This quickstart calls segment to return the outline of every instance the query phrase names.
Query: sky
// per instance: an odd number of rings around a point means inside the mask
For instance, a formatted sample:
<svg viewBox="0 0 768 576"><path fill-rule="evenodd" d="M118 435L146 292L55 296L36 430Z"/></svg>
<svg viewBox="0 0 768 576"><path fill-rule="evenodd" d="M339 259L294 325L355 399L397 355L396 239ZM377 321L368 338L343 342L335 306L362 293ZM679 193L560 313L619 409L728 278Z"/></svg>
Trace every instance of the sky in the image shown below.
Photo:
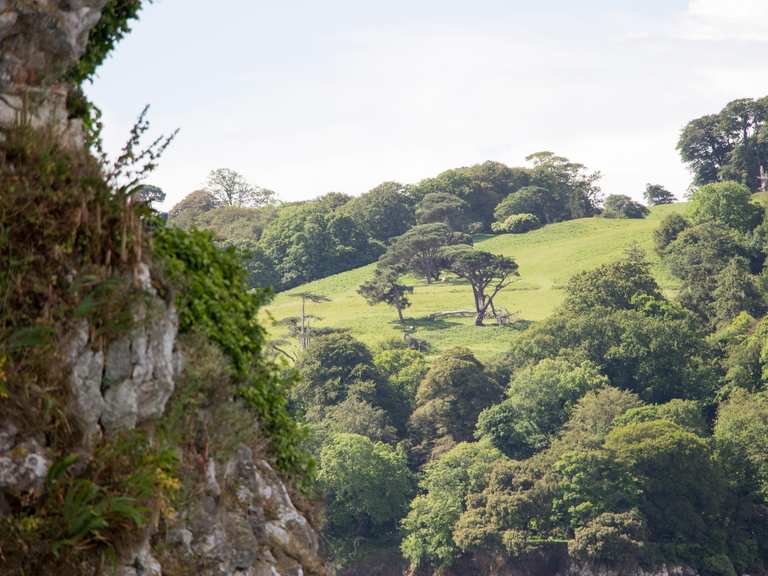
<svg viewBox="0 0 768 576"><path fill-rule="evenodd" d="M492 160L523 167L527 154L547 149L601 172L604 194L626 194L640 200L646 182L660 183L682 197L691 179L675 148L680 130L689 120L721 109L730 99L768 96L768 0L390 0L381 3L370 0L154 0L102 67L86 92L104 113L106 148L116 154L145 103L150 105L151 135L181 131L148 181L166 191L166 209L205 184L209 171L226 166L243 174L251 183L275 190L283 201L309 199L333 190L357 196L384 181L415 182L451 168Z"/></svg>

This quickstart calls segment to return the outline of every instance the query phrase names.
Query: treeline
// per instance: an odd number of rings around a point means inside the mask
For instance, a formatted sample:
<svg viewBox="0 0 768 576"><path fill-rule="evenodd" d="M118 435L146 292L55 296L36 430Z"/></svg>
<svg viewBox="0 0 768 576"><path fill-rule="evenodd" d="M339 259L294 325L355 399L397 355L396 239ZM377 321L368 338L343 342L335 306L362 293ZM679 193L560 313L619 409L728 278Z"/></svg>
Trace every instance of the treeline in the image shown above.
<svg viewBox="0 0 768 576"><path fill-rule="evenodd" d="M591 173L583 166L549 152L541 152L528 157L531 167L513 168L497 162L487 162L469 167L453 169L411 185L386 182L357 197L332 192L313 201L276 204L274 192L239 182L225 170L214 171L206 189L191 193L169 212L169 223L184 228L198 227L212 230L221 242L244 251L253 286L270 286L281 290L376 261L396 239L417 225L442 224L453 232L470 234L486 232L524 232L549 223L594 215L600 212L599 173Z"/></svg>
<svg viewBox="0 0 768 576"><path fill-rule="evenodd" d="M495 557L511 563L552 546L567 546L571 560L609 566L626 574L636 566L686 565L712 576L763 573L768 564L768 359L764 350L768 324L764 276L766 227L763 209L753 203L749 188L733 181L705 185L694 192L688 216L670 215L656 231L656 250L682 286L675 300L663 296L643 252L632 247L621 260L576 275L567 283L565 301L553 317L511 334L508 352L483 364L469 350L456 348L431 361L402 342L389 342L372 351L346 333L333 333L315 338L299 362L302 384L294 391L293 408L313 429L313 446L319 456L319 486L328 504L326 533L340 562L352 562L369 549L399 545L407 564L430 573L479 557Z"/></svg>

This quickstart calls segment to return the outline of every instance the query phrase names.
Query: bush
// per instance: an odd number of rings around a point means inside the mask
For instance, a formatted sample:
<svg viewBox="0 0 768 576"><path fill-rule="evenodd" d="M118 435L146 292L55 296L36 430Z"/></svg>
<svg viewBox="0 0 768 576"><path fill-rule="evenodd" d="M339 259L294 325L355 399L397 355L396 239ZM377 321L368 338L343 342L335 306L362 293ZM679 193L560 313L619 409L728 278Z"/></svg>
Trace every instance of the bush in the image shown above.
<svg viewBox="0 0 768 576"><path fill-rule="evenodd" d="M639 513L634 511L620 514L604 513L577 530L573 540L569 542L569 553L578 559L618 566L636 563L645 537L645 528L643 520Z"/></svg>
<svg viewBox="0 0 768 576"><path fill-rule="evenodd" d="M523 233L540 228L542 225L540 220L536 215L528 213L514 214L509 216L502 222L496 222L492 224L492 230L497 233Z"/></svg>
<svg viewBox="0 0 768 576"><path fill-rule="evenodd" d="M606 218L624 218L635 219L644 218L649 212L648 208L640 203L633 200L628 196L624 195L610 195L606 198L602 215Z"/></svg>

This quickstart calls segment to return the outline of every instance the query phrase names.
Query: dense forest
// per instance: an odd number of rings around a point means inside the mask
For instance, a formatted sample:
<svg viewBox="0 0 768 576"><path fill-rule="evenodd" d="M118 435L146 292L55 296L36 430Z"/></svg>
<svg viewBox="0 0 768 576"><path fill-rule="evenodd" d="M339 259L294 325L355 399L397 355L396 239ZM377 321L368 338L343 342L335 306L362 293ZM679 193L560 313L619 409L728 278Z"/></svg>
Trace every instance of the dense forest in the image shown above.
<svg viewBox="0 0 768 576"><path fill-rule="evenodd" d="M564 304L546 320L508 330L507 352L482 363L470 349L458 347L435 354L413 337L368 347L345 330L317 328L309 339L303 317L290 319L301 349L295 364L300 378L290 394L291 411L309 427L308 449L317 456L317 489L326 502L325 534L336 563L354 575L399 565L423 572L485 573L490 558L509 564L565 550L571 561L609 567L625 574L636 568L683 564L709 576L763 573L768 563L768 408L765 347L767 296L764 269L767 249L765 211L756 193L764 189L762 156L764 101L738 100L717 115L691 121L682 132L678 149L695 176L684 208L664 218L654 233L655 254L678 285L674 293L662 293L644 251L633 246L618 260L578 273L566 283ZM310 202L249 208L221 204L205 190L192 194L170 212L171 224L212 229L220 242L238 246L255 274L282 289L377 260L374 272L359 288L360 298L393 307L402 323L414 277L427 284L452 278L472 289L476 325L500 320L493 299L520 273L514 259L472 248L473 236L491 232L521 234L576 217L644 218L652 207L677 200L664 186L648 184L644 196L647 206L623 195L601 196L597 174L546 151L529 157L531 168L511 168L495 162L451 170L409 186L388 182L356 198L332 193ZM321 302L322 294L296 292L303 302Z"/></svg>

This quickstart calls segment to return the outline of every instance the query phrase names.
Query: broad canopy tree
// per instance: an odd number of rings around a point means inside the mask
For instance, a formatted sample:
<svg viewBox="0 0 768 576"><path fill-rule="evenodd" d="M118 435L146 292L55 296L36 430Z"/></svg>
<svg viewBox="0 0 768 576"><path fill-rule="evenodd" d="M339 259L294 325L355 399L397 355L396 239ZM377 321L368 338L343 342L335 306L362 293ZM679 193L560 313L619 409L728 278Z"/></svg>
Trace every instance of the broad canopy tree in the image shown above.
<svg viewBox="0 0 768 576"><path fill-rule="evenodd" d="M661 185L648 183L646 186L644 193L644 198L649 206L653 206L669 204L676 202L676 197L672 193Z"/></svg>
<svg viewBox="0 0 768 576"><path fill-rule="evenodd" d="M451 231L449 226L443 223L429 223L415 226L404 234L394 239L387 251L380 259L380 267L390 267L400 272L410 272L422 277L429 283L439 279L441 270L444 266L444 259L441 250L446 246L457 244L471 244L471 239L468 235Z"/></svg>
<svg viewBox="0 0 768 576"><path fill-rule="evenodd" d="M476 250L469 246L463 245L458 245L444 249L442 253L447 270L469 282L473 291L476 314L475 325L481 326L489 308L495 313L493 298L513 281L513 277L518 276L518 265L513 259L483 251Z"/></svg>
<svg viewBox="0 0 768 576"><path fill-rule="evenodd" d="M250 184L242 175L232 169L220 168L210 172L205 190L215 199L218 205L240 207L260 207L273 203L276 199L276 193L268 189Z"/></svg>

